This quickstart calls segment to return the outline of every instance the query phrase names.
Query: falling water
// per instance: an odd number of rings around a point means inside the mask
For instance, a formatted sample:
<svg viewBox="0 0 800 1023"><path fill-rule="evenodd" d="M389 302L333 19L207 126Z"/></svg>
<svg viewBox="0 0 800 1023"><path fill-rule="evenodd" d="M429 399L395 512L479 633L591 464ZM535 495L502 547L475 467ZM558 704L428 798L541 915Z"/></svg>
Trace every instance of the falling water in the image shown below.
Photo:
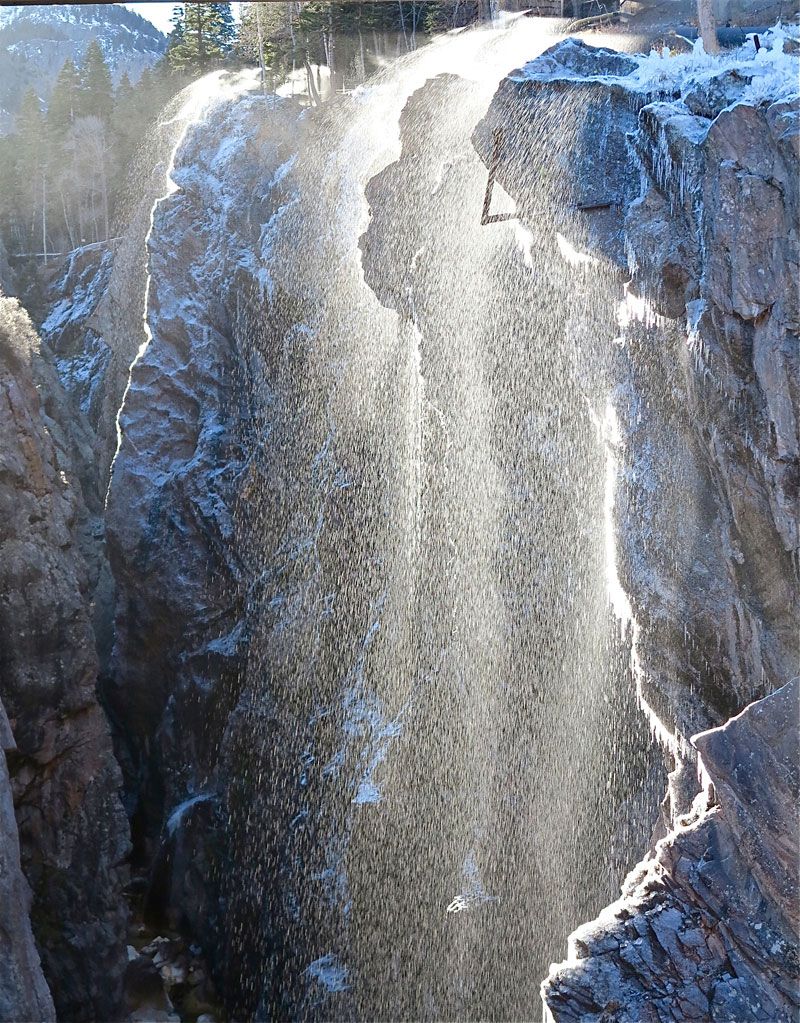
<svg viewBox="0 0 800 1023"><path fill-rule="evenodd" d="M547 212L568 160L570 108L557 112L530 157L533 180L541 180L542 207L522 221L480 226L486 171L470 140L502 77L555 41L547 22L523 18L504 27L456 34L408 56L356 91L302 117L284 143L294 153L274 172L268 194L259 198L263 227L240 299L236 330L251 402L242 442L249 453L237 526L248 585L249 658L226 730L232 858L222 877L230 935L226 973L236 1011L263 1019L537 1019L538 986L551 960L562 958L568 932L609 900L625 866L638 857L645 835L633 808L648 758L626 675L630 655L607 600L604 441L595 426L605 406L607 346L615 331L616 288L603 266L564 261ZM265 100L266 131L287 131Z"/></svg>

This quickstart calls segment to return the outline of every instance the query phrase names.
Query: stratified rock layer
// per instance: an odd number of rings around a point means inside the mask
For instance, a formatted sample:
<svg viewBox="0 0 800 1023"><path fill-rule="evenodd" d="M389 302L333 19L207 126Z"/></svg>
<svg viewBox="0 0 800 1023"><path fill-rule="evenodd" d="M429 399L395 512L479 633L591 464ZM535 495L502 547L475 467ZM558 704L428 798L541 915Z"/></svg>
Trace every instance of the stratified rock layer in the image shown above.
<svg viewBox="0 0 800 1023"><path fill-rule="evenodd" d="M28 318L14 299L0 299L0 602L0 692L16 745L9 764L19 832L22 865L33 892L31 918L44 969L60 1018L110 1020L118 1011L125 960L126 907L122 895L129 830L119 797L121 778L112 750L107 724L95 696L98 662L86 598L87 572L75 538L81 503L66 450L56 445L33 377L37 342Z"/></svg>
<svg viewBox="0 0 800 1023"><path fill-rule="evenodd" d="M655 855L627 878L620 900L570 937L569 959L546 981L544 996L552 1017L560 1023L648 1023L702 1021L791 1023L800 1008L796 939L800 922L796 861L798 842L798 685L796 681L752 705L722 727L699 734L692 739L711 785L708 801L699 795L694 811L656 846Z"/></svg>
<svg viewBox="0 0 800 1023"><path fill-rule="evenodd" d="M797 143L800 136L796 104L736 105L724 109L712 120L691 115L681 103L655 103L642 109L633 146L641 159L645 182L640 199L627 210L625 232L633 276L629 309L640 299L650 304L651 325L631 323L620 358L620 385L614 397L625 448L618 451L623 475L616 508L620 575L640 625L645 697L670 730L681 737L721 723L753 699L764 695L797 673L800 600L797 575L799 454L798 237ZM676 792L676 811L685 808Z"/></svg>

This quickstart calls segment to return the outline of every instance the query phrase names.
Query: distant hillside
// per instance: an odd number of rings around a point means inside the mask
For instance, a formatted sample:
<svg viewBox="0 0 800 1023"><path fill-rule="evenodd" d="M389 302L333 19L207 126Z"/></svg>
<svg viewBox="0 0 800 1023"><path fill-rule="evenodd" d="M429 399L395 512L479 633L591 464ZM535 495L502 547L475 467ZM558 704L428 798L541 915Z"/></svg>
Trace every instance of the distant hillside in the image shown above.
<svg viewBox="0 0 800 1023"><path fill-rule="evenodd" d="M97 39L111 68L115 83L125 71L135 81L145 68L153 64L166 49L166 37L148 21L130 10L117 5L86 4L78 6L58 5L20 6L0 9L0 135L10 131L23 92L32 85L39 96L46 102L58 71L66 59L81 60L90 39Z"/></svg>

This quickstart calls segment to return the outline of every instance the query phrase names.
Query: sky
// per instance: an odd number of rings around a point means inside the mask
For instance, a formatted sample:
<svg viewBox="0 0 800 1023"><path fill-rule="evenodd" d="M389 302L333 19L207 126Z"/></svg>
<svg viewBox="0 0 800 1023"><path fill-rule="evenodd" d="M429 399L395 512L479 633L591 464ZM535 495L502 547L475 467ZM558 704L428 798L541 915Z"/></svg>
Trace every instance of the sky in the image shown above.
<svg viewBox="0 0 800 1023"><path fill-rule="evenodd" d="M170 20L177 0L171 2L142 2L126 3L122 5L149 20L164 33L169 33L172 28ZM238 19L240 3L232 3L231 6L234 16Z"/></svg>

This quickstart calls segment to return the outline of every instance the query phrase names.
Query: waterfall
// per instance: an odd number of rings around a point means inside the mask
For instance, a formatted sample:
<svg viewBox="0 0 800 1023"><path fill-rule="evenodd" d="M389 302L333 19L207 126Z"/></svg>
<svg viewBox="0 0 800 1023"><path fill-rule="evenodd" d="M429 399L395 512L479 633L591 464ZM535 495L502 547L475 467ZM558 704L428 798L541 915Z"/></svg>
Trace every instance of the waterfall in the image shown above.
<svg viewBox="0 0 800 1023"><path fill-rule="evenodd" d="M606 592L605 451L594 422L607 401L605 363L618 297L605 269L589 260L566 262L547 209L566 172L568 145L560 110L543 129L530 172L541 175L542 206L535 216L480 226L487 172L471 140L501 78L555 41L548 22L521 18L493 28L453 34L409 55L351 94L297 118L293 136L268 103L258 105L259 131L279 133L295 154L272 174L267 195L247 197L261 224L256 251L240 267L235 332L251 403L241 441L247 455L236 522L247 592L248 665L232 690L223 753L232 862L221 879L230 936L225 974L239 1013L265 1018L408 1019L530 1019L539 1017L539 983L572 929L606 903L642 843L641 825L622 806L640 787L648 735L636 715L627 638L621 637Z"/></svg>

